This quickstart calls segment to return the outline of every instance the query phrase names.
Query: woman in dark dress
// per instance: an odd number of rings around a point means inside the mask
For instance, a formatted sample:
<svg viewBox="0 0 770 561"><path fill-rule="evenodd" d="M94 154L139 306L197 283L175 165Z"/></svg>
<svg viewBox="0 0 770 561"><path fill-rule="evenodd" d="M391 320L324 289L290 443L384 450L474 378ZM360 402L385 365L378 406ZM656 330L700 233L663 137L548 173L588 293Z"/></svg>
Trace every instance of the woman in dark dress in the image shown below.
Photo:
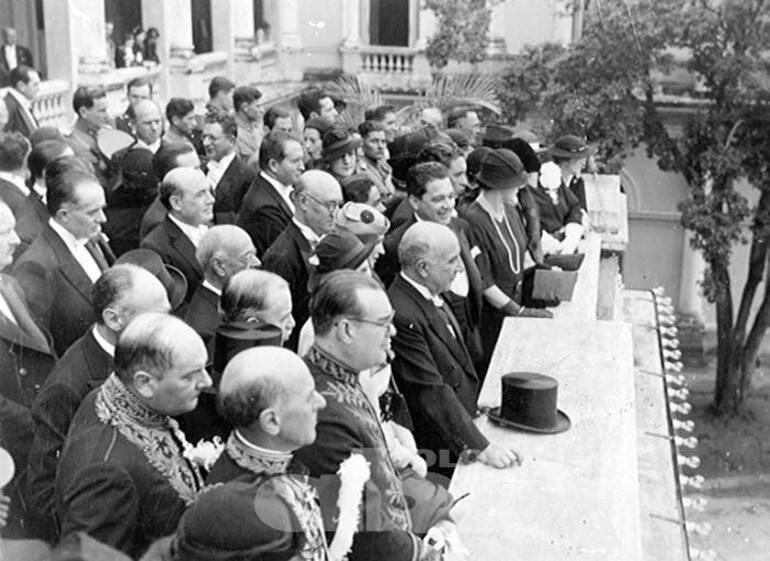
<svg viewBox="0 0 770 561"><path fill-rule="evenodd" d="M511 150L498 149L484 155L477 178L481 191L478 197L467 210L464 218L468 221L471 247L481 274L484 287L484 304L482 312L481 328L485 357L490 358L495 346L503 320L507 316L532 317L553 317L548 310L526 308L520 305L520 286L525 266L525 256L530 245L522 209L518 203L517 192L527 182L527 175L520 160Z"/></svg>

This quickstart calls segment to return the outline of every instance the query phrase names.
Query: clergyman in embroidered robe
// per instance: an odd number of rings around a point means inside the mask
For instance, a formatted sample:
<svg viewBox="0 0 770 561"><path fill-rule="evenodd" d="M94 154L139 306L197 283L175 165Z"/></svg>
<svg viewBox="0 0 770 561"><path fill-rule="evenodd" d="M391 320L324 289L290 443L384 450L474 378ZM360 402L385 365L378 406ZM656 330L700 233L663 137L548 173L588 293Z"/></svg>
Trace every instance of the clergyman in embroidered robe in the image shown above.
<svg viewBox="0 0 770 561"><path fill-rule="evenodd" d="M74 418L62 453L56 480L56 507L63 538L81 531L135 558L139 557L155 539L173 533L186 506L194 501L202 486L202 478L197 466L183 455L189 445L172 417L195 409L200 391L212 384L205 368L207 357L205 347L199 336L181 320L165 314L148 313L138 316L123 332L117 342L114 361L115 369L100 388L94 390L84 400Z"/></svg>

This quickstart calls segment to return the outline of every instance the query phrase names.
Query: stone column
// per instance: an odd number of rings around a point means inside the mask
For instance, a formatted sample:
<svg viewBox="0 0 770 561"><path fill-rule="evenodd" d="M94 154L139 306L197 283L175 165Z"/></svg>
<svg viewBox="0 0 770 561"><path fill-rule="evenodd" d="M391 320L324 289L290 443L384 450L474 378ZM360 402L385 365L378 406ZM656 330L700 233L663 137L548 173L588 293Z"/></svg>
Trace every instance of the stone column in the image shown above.
<svg viewBox="0 0 770 561"><path fill-rule="evenodd" d="M497 55L503 55L507 53L505 38L505 22L506 0L492 2L491 9L491 16L488 39L487 53L492 56Z"/></svg>
<svg viewBox="0 0 770 561"><path fill-rule="evenodd" d="M301 37L299 31L299 13L297 0L279 0L273 6L277 5L278 23L278 28L274 36L279 50L279 66L282 70L284 80L299 81L302 77L302 70L298 54L302 47Z"/></svg>
<svg viewBox="0 0 770 561"><path fill-rule="evenodd" d="M360 26L361 24L361 8L359 0L343 0L343 34L344 36L342 46L346 48L356 48L360 46L361 42Z"/></svg>
<svg viewBox="0 0 770 561"><path fill-rule="evenodd" d="M437 23L435 15L431 9L421 8L418 15L418 32L417 41L415 47L418 49L423 50L426 48L428 40L437 30Z"/></svg>
<svg viewBox="0 0 770 561"><path fill-rule="evenodd" d="M192 37L192 18L190 0L142 0L142 16L144 28L155 27L161 32L158 42L158 50L163 70L161 76L161 88L165 98L170 97L169 91L175 95L193 98L197 96L187 94L185 86L177 88L179 80L171 78L172 74L178 76L186 72L194 55L194 49Z"/></svg>
<svg viewBox="0 0 770 561"><path fill-rule="evenodd" d="M226 69L228 75L234 78L236 70L236 64L239 58L243 58L244 53L249 58L253 40L254 33L253 26L253 0L218 0L216 4L216 10L212 10L212 24L213 46L214 51L220 51L228 54Z"/></svg>
<svg viewBox="0 0 770 561"><path fill-rule="evenodd" d="M411 86L413 87L420 88L429 86L432 80L431 67L425 55L425 51L429 38L437 32L437 22L435 14L432 10L421 8L418 13L417 30L417 39L414 47L419 51L414 55L413 74Z"/></svg>
<svg viewBox="0 0 770 561"><path fill-rule="evenodd" d="M89 0L44 0L43 7L46 28L48 35L46 43L49 78L66 80L72 85L82 82L89 82L88 75L108 73L110 66L106 56L105 20L104 2L93 3Z"/></svg>

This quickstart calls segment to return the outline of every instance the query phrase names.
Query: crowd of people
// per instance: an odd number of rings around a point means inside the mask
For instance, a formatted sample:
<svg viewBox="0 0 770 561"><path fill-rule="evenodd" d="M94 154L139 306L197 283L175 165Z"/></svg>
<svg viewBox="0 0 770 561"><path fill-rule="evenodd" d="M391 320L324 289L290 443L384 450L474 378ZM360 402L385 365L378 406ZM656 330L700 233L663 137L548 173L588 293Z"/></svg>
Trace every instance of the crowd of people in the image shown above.
<svg viewBox="0 0 770 561"><path fill-rule="evenodd" d="M452 521L448 482L458 462L479 462L500 470L519 464L518 453L489 441L474 424L478 395L505 316L551 318L551 312L525 288L529 271L551 267L550 256L574 253L588 220L580 171L593 150L581 137L566 135L544 149L532 133L497 123L482 128L477 107L422 108L419 122L404 125L392 105L367 108L364 121L351 126L340 114L343 104L321 87L306 88L297 99L299 114L281 107L263 108L260 89L219 76L211 80L205 114L198 114L192 100L172 96L162 108L150 83L141 77L127 84L125 112L110 116L103 87L79 86L73 94L74 123L70 131L38 126L32 107L41 77L24 63L10 70L10 87L0 107L0 333L0 445L10 451L17 469L0 502L3 537L34 538L68 552L92 538L132 558L189 560L234 559L439 559L444 552L463 553L462 539Z"/></svg>

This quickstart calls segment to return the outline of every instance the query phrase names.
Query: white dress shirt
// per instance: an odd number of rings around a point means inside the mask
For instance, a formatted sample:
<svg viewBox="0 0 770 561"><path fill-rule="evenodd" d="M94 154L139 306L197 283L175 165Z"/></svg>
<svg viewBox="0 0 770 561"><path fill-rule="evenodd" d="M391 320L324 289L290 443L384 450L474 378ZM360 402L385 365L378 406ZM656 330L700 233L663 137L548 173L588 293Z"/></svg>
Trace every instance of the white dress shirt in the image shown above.
<svg viewBox="0 0 770 561"><path fill-rule="evenodd" d="M12 70L18 66L18 63L16 53L16 45L4 45L5 58L8 65L8 71Z"/></svg>
<svg viewBox="0 0 770 561"><path fill-rule="evenodd" d="M220 289L216 287L206 279L204 279L202 283L202 286L218 296L220 298L222 293L221 289Z"/></svg>
<svg viewBox="0 0 770 561"><path fill-rule="evenodd" d="M307 240L312 248L314 249L321 239L311 228L306 225L299 222L296 218L292 218L292 220L299 229L302 234Z"/></svg>
<svg viewBox="0 0 770 561"><path fill-rule="evenodd" d="M208 226L204 225L194 226L184 223L169 213L168 216L171 221L178 226L185 235L193 244L197 248L202 238L208 230Z"/></svg>
<svg viewBox="0 0 770 561"><path fill-rule="evenodd" d="M217 161L210 160L207 164L207 176L213 189L215 190L218 184L228 168L237 155L234 151Z"/></svg>
<svg viewBox="0 0 770 561"><path fill-rule="evenodd" d="M49 224L54 231L62 240L78 263L92 282L94 282L101 276L102 272L94 258L84 245L90 240L80 240L75 238L73 234L52 218L49 218Z"/></svg>
<svg viewBox="0 0 770 561"><path fill-rule="evenodd" d="M0 314L6 318L14 324L18 326L18 322L15 316L9 306L2 292L0 292Z"/></svg>
<svg viewBox="0 0 770 561"><path fill-rule="evenodd" d="M37 120L32 111L32 105L31 101L20 92L13 87L12 87L7 90L10 95L18 102L24 112L25 111L29 116L31 121L37 123Z"/></svg>
<svg viewBox="0 0 770 561"><path fill-rule="evenodd" d="M162 138L159 139L152 143L153 144L148 144L138 138L136 144L139 147L143 147L149 149L153 154L157 152L160 147L162 142Z"/></svg>
<svg viewBox="0 0 770 561"><path fill-rule="evenodd" d="M417 290L425 299L430 301L438 308L443 308L445 302L440 295L432 295L428 288L410 278L402 272L400 274L402 278ZM458 336L451 324L447 323L447 327L454 337Z"/></svg>
<svg viewBox="0 0 770 561"><path fill-rule="evenodd" d="M260 172L260 175L274 187L278 193L283 199L291 210L293 215L295 211L295 208L290 196L293 191L293 186L287 186L263 172Z"/></svg>

